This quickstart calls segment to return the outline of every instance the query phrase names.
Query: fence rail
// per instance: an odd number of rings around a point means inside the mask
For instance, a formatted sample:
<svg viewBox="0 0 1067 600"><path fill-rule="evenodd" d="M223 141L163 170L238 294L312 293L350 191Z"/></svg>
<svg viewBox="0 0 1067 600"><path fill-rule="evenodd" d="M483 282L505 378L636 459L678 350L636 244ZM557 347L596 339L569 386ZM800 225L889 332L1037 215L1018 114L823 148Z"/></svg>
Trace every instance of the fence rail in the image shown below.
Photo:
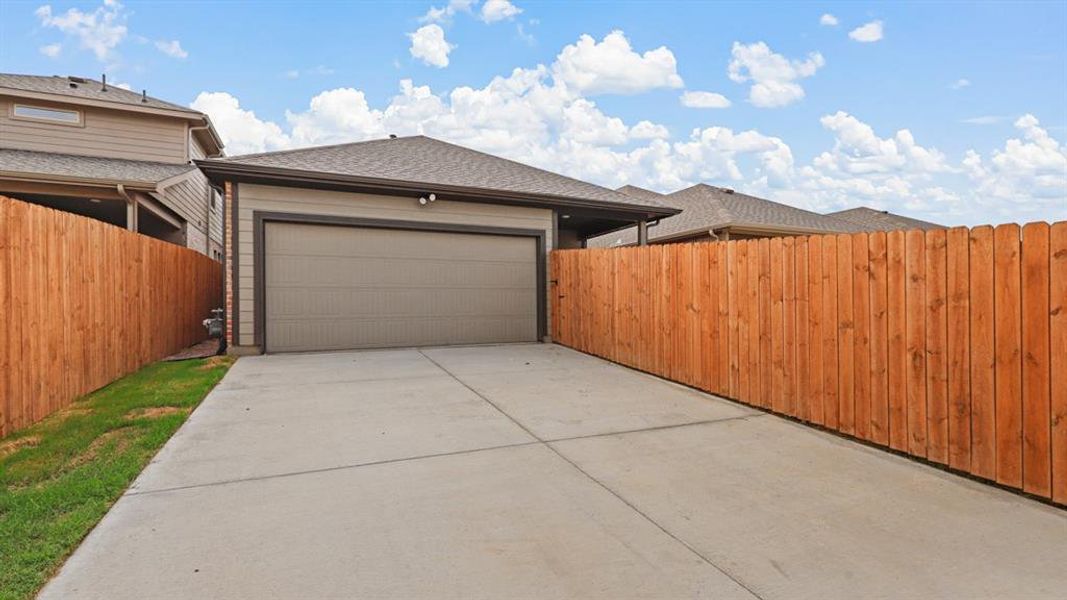
<svg viewBox="0 0 1067 600"><path fill-rule="evenodd" d="M75 399L143 366L207 337L200 321L221 303L221 267L216 262L196 252L83 217L0 197L0 416L0 436L26 426L68 405Z"/></svg>
<svg viewBox="0 0 1067 600"><path fill-rule="evenodd" d="M1067 504L1067 222L923 231L900 231L552 252L553 336L561 344L696 387Z"/></svg>

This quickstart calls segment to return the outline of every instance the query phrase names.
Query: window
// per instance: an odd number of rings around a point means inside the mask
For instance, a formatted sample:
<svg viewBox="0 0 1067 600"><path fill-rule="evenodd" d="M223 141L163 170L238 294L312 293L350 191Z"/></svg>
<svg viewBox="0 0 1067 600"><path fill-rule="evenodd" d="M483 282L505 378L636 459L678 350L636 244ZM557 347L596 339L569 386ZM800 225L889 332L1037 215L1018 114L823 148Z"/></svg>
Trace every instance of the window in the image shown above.
<svg viewBox="0 0 1067 600"><path fill-rule="evenodd" d="M72 125L77 125L81 124L81 113L78 111L57 109L26 105L14 104L13 115L17 117L38 120L43 120Z"/></svg>

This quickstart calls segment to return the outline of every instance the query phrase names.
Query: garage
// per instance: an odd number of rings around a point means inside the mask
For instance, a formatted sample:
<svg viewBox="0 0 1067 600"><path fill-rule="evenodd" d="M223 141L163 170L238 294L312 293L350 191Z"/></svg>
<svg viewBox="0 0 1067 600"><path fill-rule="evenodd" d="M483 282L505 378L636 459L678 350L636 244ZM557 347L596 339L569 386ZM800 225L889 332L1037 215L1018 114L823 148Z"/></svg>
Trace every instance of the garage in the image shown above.
<svg viewBox="0 0 1067 600"><path fill-rule="evenodd" d="M266 222L264 232L265 341L267 352L279 352L538 341L538 238L531 236L278 222Z"/></svg>
<svg viewBox="0 0 1067 600"><path fill-rule="evenodd" d="M580 247L586 238L679 213L678 209L433 138L418 135L195 161L225 199L225 260L223 301L226 351L236 355L337 350L549 341L555 292L547 264L550 250Z"/></svg>

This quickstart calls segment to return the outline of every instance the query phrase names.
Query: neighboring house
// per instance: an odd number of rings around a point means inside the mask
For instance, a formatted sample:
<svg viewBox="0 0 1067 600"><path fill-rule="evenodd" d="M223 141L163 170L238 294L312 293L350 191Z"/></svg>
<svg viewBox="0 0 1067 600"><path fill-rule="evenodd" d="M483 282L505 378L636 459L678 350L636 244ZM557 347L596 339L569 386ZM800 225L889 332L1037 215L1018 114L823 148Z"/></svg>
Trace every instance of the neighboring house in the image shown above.
<svg viewBox="0 0 1067 600"><path fill-rule="evenodd" d="M546 260L552 248L579 247L585 238L633 224L676 214L677 210L574 179L423 136L417 136L196 161L211 180L227 190L227 341L233 353L248 353L544 340L548 335L551 290Z"/></svg>
<svg viewBox="0 0 1067 600"><path fill-rule="evenodd" d="M207 116L191 109L90 79L71 77L0 74L0 194L94 218L197 250L218 260L222 259L222 199L191 161L221 155L223 145Z"/></svg>
<svg viewBox="0 0 1067 600"><path fill-rule="evenodd" d="M943 229L945 226L892 213L882 210L878 210L866 207L859 207L827 214L830 216L842 220L848 221L872 230L898 230L919 229L924 230Z"/></svg>
<svg viewBox="0 0 1067 600"><path fill-rule="evenodd" d="M648 225L648 242L653 243L666 243L740 239L794 235L805 235L862 231L863 227L851 222L736 192L730 189L700 184L669 194L661 194L634 186L623 186L617 192L681 209L681 213ZM638 244L638 228L631 227L589 240L589 247L608 247Z"/></svg>

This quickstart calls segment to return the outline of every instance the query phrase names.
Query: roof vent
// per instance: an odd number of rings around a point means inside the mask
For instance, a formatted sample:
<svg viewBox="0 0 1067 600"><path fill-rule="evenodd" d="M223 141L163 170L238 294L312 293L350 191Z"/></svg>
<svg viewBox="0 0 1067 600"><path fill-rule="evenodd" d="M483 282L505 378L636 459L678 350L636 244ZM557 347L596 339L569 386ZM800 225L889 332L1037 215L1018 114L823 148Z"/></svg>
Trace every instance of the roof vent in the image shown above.
<svg viewBox="0 0 1067 600"><path fill-rule="evenodd" d="M101 92L107 92L108 90L106 77L106 73L102 75L102 83Z"/></svg>
<svg viewBox="0 0 1067 600"><path fill-rule="evenodd" d="M67 76L69 81L74 84L84 84L89 82L84 78L76 76Z"/></svg>
<svg viewBox="0 0 1067 600"><path fill-rule="evenodd" d="M735 190L730 188L721 188L724 193L729 194L734 194L735 192Z"/></svg>
<svg viewBox="0 0 1067 600"><path fill-rule="evenodd" d="M147 103L148 101L146 91L144 88L142 91L142 95L141 102L143 103Z"/></svg>
<svg viewBox="0 0 1067 600"><path fill-rule="evenodd" d="M395 134L389 134L389 139L397 139L397 135Z"/></svg>

